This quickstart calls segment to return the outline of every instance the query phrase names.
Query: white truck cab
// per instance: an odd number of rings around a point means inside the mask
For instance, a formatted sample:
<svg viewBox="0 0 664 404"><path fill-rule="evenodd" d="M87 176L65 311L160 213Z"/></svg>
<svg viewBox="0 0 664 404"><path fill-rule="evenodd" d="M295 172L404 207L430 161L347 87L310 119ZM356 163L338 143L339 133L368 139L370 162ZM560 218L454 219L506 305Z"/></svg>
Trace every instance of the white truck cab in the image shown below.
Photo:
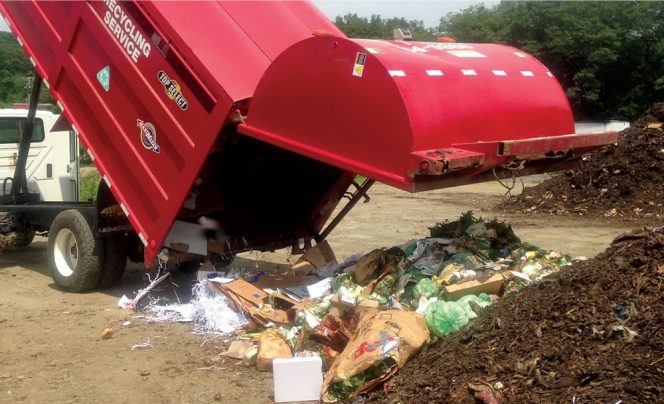
<svg viewBox="0 0 664 404"><path fill-rule="evenodd" d="M79 200L79 166L78 139L72 130L56 131L52 130L60 116L47 111L37 110L35 118L32 141L26 164L26 175L29 191L41 194L41 201L51 201L74 202ZM18 155L18 143L28 115L28 109L0 109L0 194L10 194L11 184Z"/></svg>

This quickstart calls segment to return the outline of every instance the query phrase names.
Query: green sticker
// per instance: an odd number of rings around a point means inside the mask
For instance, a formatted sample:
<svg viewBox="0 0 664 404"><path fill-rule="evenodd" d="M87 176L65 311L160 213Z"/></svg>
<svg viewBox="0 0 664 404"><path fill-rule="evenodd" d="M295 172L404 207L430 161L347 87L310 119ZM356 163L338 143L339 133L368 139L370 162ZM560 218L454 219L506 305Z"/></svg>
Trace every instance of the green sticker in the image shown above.
<svg viewBox="0 0 664 404"><path fill-rule="evenodd" d="M97 73L97 78L99 82L102 86L105 91L108 92L110 87L110 67L106 66Z"/></svg>

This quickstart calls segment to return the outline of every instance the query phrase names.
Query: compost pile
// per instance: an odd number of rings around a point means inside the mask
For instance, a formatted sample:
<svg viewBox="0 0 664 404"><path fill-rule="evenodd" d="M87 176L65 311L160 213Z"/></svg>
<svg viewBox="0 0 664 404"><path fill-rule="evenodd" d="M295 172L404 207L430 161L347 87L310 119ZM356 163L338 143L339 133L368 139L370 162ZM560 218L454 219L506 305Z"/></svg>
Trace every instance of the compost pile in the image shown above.
<svg viewBox="0 0 664 404"><path fill-rule="evenodd" d="M494 403L503 402L661 402L664 398L664 301L661 296L664 285L664 228L642 230L618 236L606 251L590 261L579 262L563 269L519 293L500 300L480 313L477 319L459 331L429 346L410 362L382 389L373 392L369 401L389 402L477 402Z"/></svg>
<svg viewBox="0 0 664 404"><path fill-rule="evenodd" d="M664 120L664 103L656 103L632 127L621 132L616 145L608 145L593 153L582 169L568 171L564 174L545 181L534 187L526 188L521 195L512 197L503 203L503 208L524 213L535 212L563 215L600 215L633 218L647 218L664 219L664 129L661 124Z"/></svg>

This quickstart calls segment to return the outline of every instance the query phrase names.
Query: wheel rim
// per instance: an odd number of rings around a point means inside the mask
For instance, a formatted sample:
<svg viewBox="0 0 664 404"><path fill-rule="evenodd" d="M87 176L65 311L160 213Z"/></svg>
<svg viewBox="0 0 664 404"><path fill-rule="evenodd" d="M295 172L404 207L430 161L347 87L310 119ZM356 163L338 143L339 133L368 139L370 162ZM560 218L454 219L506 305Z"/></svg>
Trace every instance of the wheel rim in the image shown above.
<svg viewBox="0 0 664 404"><path fill-rule="evenodd" d="M69 229L63 228L57 233L54 245L54 260L56 269L60 275L67 277L71 276L76 268L79 256L79 251L75 236Z"/></svg>

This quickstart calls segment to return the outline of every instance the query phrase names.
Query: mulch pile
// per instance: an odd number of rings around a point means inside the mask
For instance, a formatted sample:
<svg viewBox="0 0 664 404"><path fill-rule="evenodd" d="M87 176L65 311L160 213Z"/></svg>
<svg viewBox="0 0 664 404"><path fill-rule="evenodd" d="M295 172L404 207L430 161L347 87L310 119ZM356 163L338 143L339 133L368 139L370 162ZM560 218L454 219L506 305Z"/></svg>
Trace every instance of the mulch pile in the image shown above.
<svg viewBox="0 0 664 404"><path fill-rule="evenodd" d="M664 126L664 103L659 103L654 105L630 128L620 132L617 145L607 145L592 154L584 169L570 170L559 176L549 179L534 187L526 188L521 195L512 197L501 204L501 208L522 213L534 212L564 215L600 215L630 218L664 219Z"/></svg>
<svg viewBox="0 0 664 404"><path fill-rule="evenodd" d="M504 298L482 311L477 319L458 332L429 346L403 368L386 384L368 397L369 402L482 402L486 403L561 402L663 402L664 396L664 228L644 230L625 234L615 239L608 250L591 260L576 263L513 296Z"/></svg>

